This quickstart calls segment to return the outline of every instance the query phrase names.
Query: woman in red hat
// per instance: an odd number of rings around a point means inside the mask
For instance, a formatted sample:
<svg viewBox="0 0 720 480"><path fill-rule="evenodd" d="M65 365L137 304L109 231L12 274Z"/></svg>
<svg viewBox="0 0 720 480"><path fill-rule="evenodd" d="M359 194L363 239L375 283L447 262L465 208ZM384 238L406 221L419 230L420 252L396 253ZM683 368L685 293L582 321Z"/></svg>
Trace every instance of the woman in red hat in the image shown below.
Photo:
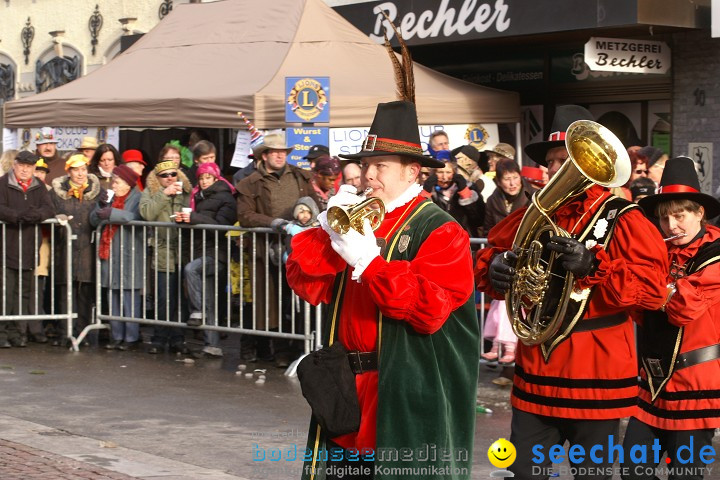
<svg viewBox="0 0 720 480"><path fill-rule="evenodd" d="M702 459L701 451L711 445L715 428L720 428L720 280L720 229L707 223L707 219L720 214L720 202L713 197L701 192L693 161L685 156L667 161L657 194L645 197L638 202L648 215L656 215L667 243L670 266L666 299L660 311L645 311L638 337L642 365L638 412L630 420L624 441L626 456L634 445L643 445L649 453L639 469L633 465L628 471L632 474L622 478L655 479L654 469L663 453L667 452L670 469L682 468L685 474L674 478L702 479L706 463ZM662 446L659 452L651 450L658 443ZM678 449L684 445L689 449L686 453Z"/></svg>

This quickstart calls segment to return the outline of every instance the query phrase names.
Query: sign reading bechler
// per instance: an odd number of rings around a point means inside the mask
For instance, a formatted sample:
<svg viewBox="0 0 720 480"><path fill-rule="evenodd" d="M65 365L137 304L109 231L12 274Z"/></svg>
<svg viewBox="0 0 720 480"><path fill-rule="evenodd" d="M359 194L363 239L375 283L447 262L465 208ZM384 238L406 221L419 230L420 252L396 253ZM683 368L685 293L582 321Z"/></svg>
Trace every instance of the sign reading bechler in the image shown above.
<svg viewBox="0 0 720 480"><path fill-rule="evenodd" d="M329 77L286 77L286 88L287 96L285 121L288 123L325 123L329 122Z"/></svg>
<svg viewBox="0 0 720 480"><path fill-rule="evenodd" d="M657 41L592 37L585 45L584 52L585 62L592 71L609 71L633 73L665 74L671 66L671 52L666 43Z"/></svg>

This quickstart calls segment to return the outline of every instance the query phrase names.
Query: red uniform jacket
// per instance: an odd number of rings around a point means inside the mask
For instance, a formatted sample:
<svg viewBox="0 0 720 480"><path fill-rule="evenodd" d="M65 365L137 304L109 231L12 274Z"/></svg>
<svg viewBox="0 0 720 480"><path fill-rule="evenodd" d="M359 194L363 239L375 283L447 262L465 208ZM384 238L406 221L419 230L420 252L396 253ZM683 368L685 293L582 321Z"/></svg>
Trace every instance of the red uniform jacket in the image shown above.
<svg viewBox="0 0 720 480"><path fill-rule="evenodd" d="M382 257L376 257L364 271L361 284L351 280L349 270L343 288L343 307L340 314L338 337L347 350L372 351L377 349L378 337L378 308L383 315L407 322L420 334L431 334L439 330L452 312L465 303L474 290L472 280L472 262L469 257L469 241L467 233L456 222L447 222L429 235L412 261L387 261ZM302 298L314 305L331 302L337 274L347 268L347 264L331 247L329 236L320 228L313 228L293 237L292 252L287 263L287 277L290 287ZM360 431L332 439L344 448L375 449L378 397L378 371L369 371L355 376L361 414ZM396 229L424 197L420 196L385 215L384 221L375 233L376 237L390 238Z"/></svg>
<svg viewBox="0 0 720 480"><path fill-rule="evenodd" d="M633 324L629 317L622 325L590 331L573 333L555 349L546 364L539 346L526 346L519 342L516 354L516 369L511 401L514 408L544 416L578 419L615 419L635 414L638 391L637 381L638 369ZM600 262L594 274L577 281L579 288L593 288L584 319L640 309L658 309L663 303L666 291L667 254L665 245L657 229L643 215L639 209L632 209L618 218L613 236L606 251L598 245L591 248ZM496 253L511 249L515 235L526 208L513 213L490 231L488 241L493 247L478 251L476 259L475 276L477 288L499 299L504 298L492 289L488 275L489 264ZM558 209L553 218L558 226L573 234L581 232L610 192L605 188L595 185L577 199Z"/></svg>
<svg viewBox="0 0 720 480"><path fill-rule="evenodd" d="M655 427L668 430L686 430L720 428L720 363L717 359L675 371L662 392L651 406L650 401L650 392L644 387L640 389L640 408L636 416L642 422ZM665 307L669 322L684 329L680 354L700 348L720 343L720 263L715 263L691 275L677 280L676 284L677 290ZM705 236L685 246L669 246L669 261L682 266L694 256L702 245L720 239L720 229L707 224ZM666 280L669 284L673 280L669 275ZM641 374L644 380L647 373L643 370Z"/></svg>

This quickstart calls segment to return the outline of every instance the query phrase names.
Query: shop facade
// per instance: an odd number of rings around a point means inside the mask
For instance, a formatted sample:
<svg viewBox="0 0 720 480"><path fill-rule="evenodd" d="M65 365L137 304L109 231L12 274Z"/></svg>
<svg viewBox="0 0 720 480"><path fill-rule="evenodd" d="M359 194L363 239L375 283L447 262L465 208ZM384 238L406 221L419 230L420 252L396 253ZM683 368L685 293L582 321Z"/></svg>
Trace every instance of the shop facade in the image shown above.
<svg viewBox="0 0 720 480"><path fill-rule="evenodd" d="M520 0L396 0L362 2L334 6L335 10L372 38L382 41L384 17L381 9L400 27L416 61L446 74L482 85L519 92L523 109L521 145L536 141L548 135L555 105L572 103L586 106L598 120L612 128L626 145L655 145L672 156L689 155L700 164L704 190L714 194L720 180L713 177L713 142L718 136L718 109L713 107L720 98L716 84L720 65L719 40L710 36L711 3L662 0L539 0L532 2ZM585 59L588 46L611 48L610 56L603 59L607 65L617 56L615 72L595 64L591 69ZM501 131L502 141L515 144L514 131Z"/></svg>

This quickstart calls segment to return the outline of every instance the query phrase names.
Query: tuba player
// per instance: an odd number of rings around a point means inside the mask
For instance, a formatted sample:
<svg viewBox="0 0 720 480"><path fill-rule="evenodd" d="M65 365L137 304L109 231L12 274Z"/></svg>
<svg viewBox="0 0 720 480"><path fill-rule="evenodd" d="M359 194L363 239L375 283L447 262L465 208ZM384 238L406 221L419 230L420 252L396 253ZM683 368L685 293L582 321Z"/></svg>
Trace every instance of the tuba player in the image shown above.
<svg viewBox="0 0 720 480"><path fill-rule="evenodd" d="M581 445L587 453L594 444L608 445L610 434L618 445L619 419L634 414L637 402L637 361L631 312L640 309L657 309L663 304L666 294L667 253L663 240L658 231L631 202L612 196L607 188L596 184L561 206L551 215L555 224L571 234L571 238L552 236L545 248L559 254L557 260L563 269L574 274L574 285L567 286L580 295L573 301L580 307L570 308L557 332L540 344L530 346L518 343L511 401L513 412L510 439L517 449L517 459L510 468L518 479L548 478L552 470L548 452L552 445L563 445L566 440L572 445ZM488 237L491 248L480 250L476 256L475 276L477 288L501 300L510 288L516 273L516 255L512 252L514 238L526 209L521 209L509 216L490 231ZM573 121L593 119L589 111L579 106L567 105L557 107L548 141L530 144L524 149L531 159L547 168L551 179L569 156L565 143L565 132ZM571 466L592 468L582 478L612 478L612 463L606 456L599 463L586 454L582 463ZM536 474L539 465L542 475Z"/></svg>

